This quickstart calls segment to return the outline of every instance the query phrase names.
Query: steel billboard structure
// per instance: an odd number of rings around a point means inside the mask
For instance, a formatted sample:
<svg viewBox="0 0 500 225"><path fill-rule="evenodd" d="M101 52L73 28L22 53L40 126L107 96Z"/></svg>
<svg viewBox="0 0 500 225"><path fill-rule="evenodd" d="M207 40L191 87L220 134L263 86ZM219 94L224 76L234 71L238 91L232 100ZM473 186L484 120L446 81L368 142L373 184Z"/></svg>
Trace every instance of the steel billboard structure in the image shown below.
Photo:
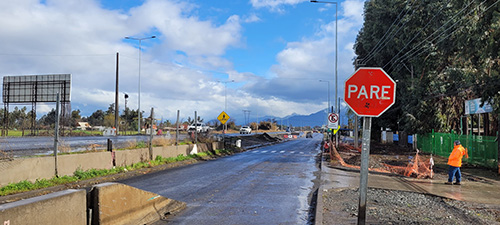
<svg viewBox="0 0 500 225"><path fill-rule="evenodd" d="M57 94L60 93L61 110L63 119L67 117L67 113L70 112L71 90L71 74L52 74L48 75L32 75L10 76L3 76L3 85L2 98L4 105L5 112L4 115L4 130L2 130L2 135L7 135L8 129L8 120L9 104L25 104L32 103L32 116L31 124L32 134L34 134L36 123L36 103L43 103L56 102Z"/></svg>

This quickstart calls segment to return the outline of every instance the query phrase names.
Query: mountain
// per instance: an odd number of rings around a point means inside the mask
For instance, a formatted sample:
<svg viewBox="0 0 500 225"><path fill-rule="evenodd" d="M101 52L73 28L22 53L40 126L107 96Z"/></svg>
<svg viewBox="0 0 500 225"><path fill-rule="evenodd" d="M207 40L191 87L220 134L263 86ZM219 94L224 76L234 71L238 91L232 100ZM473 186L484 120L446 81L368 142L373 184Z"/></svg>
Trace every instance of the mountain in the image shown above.
<svg viewBox="0 0 500 225"><path fill-rule="evenodd" d="M306 126L312 126L310 127L319 126L324 126L327 122L327 116L326 109L325 109L309 115L303 115L293 114L282 118L276 117L267 116L258 118L260 121L265 120L272 120L272 119L276 120L278 124L283 124L287 126L299 127ZM341 112L345 110L341 110L340 121L340 125L346 125L348 120L346 114Z"/></svg>

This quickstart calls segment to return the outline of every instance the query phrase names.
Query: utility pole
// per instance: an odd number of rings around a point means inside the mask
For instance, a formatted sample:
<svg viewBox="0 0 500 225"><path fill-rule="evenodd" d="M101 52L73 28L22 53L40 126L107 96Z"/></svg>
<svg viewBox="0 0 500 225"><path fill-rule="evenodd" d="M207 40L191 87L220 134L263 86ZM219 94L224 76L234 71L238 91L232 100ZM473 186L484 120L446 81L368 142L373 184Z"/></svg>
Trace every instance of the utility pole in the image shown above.
<svg viewBox="0 0 500 225"><path fill-rule="evenodd" d="M117 51L116 56L116 76L115 95L115 120L116 136L118 136L119 132L119 126L118 122L119 116L119 103L118 105L119 99L118 95L119 89L119 54Z"/></svg>
<svg viewBox="0 0 500 225"><path fill-rule="evenodd" d="M153 131L154 115L154 108L151 108L151 112L150 125L150 135L149 146L149 150L150 160L153 160L153 150L152 145L153 135L154 129Z"/></svg>
<svg viewBox="0 0 500 225"><path fill-rule="evenodd" d="M176 146L178 145L179 141L179 124L180 110L177 110L177 114L176 127Z"/></svg>
<svg viewBox="0 0 500 225"><path fill-rule="evenodd" d="M195 117L194 121L195 125L195 132L194 130L195 134L195 146L197 143L197 135L198 131L197 127L198 129L197 124L198 126L197 117L197 111L194 112Z"/></svg>

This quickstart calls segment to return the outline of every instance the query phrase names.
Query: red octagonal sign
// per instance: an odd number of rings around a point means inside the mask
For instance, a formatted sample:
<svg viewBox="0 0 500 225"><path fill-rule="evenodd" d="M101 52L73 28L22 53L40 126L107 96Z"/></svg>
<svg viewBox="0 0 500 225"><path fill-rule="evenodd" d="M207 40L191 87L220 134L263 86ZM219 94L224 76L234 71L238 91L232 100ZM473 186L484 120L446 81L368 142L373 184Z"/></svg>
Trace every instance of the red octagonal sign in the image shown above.
<svg viewBox="0 0 500 225"><path fill-rule="evenodd" d="M360 68L346 80L345 84L344 99L351 109L359 116L378 117L395 103L396 91L396 84L392 78L388 75L385 72L382 68Z"/></svg>

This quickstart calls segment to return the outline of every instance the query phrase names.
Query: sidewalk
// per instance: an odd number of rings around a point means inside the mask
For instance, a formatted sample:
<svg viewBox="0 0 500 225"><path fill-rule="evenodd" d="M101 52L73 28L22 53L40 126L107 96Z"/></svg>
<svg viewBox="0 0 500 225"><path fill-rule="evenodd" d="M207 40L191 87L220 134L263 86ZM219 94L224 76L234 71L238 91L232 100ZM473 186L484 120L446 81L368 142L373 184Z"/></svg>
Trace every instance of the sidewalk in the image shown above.
<svg viewBox="0 0 500 225"><path fill-rule="evenodd" d="M480 182L464 181L462 185L444 185L445 180L421 179L410 178L397 175L374 173L369 173L368 180L368 187L383 189L405 191L421 193L444 197L457 200L487 204L500 205L500 182L496 180L486 179ZM323 220L322 210L323 208L323 201L322 197L325 190L334 189L358 188L360 180L359 174L359 170L354 170L349 168L339 167L332 168L327 165L328 161L323 161L321 165L321 183L318 192L318 198L316 212L316 220L315 224L322 224Z"/></svg>

